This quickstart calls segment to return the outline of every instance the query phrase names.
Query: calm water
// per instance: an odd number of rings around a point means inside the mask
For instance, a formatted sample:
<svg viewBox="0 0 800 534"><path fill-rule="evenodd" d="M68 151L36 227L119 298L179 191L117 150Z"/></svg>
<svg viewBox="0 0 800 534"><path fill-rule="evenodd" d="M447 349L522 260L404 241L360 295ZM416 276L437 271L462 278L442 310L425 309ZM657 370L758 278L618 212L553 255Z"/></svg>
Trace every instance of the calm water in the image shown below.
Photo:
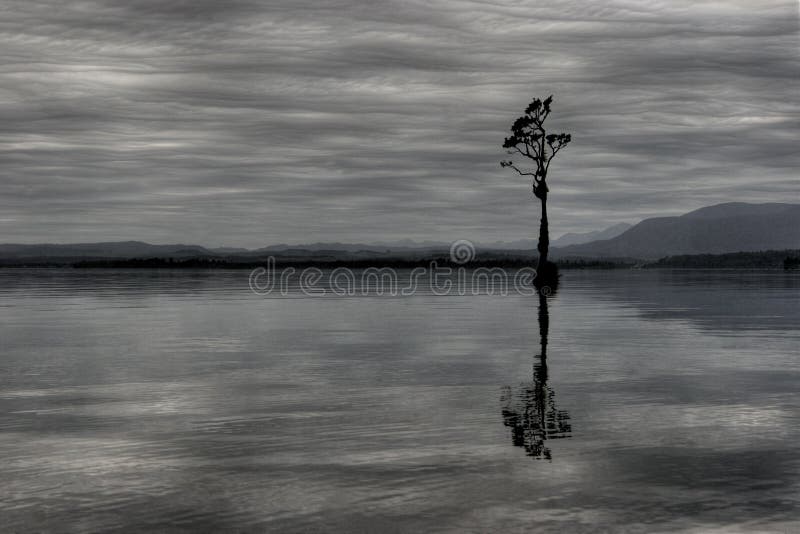
<svg viewBox="0 0 800 534"><path fill-rule="evenodd" d="M307 297L296 291L284 298L257 296L248 289L247 272L8 270L0 270L0 530L11 532L206 531L369 532L629 531L634 532L796 532L800 526L800 275L780 272L565 272L561 290L541 309L538 297L488 295L438 296L423 292L404 297Z"/></svg>

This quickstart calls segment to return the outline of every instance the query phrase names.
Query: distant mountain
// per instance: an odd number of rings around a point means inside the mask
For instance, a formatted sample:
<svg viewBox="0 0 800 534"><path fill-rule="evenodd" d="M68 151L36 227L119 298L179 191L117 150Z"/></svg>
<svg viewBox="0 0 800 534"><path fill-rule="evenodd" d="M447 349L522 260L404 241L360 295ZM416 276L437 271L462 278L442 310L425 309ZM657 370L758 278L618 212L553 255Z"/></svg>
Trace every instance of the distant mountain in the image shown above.
<svg viewBox="0 0 800 534"><path fill-rule="evenodd" d="M800 249L800 204L762 204L728 203L702 208L678 217L663 217L647 219L628 229L624 222L601 231L582 234L566 234L551 243L552 258L629 258L653 260L669 256ZM84 260L98 260L172 258L176 259L203 258L218 261L246 262L269 256L290 260L358 260L366 258L411 259L448 256L451 244L447 242L401 240L369 244L349 243L315 243L299 245L280 244L253 250L230 247L208 248L196 245L177 244L155 245L137 241L67 244L0 244L0 261L4 265L22 265L41 262L65 265ZM507 242L476 243L478 258L493 254L534 256L537 242L534 238ZM603 237L590 242L563 246L563 242Z"/></svg>
<svg viewBox="0 0 800 534"><path fill-rule="evenodd" d="M228 254L234 254L247 253L251 251L247 248L237 247L218 247L214 248L207 249L214 253L223 255Z"/></svg>
<svg viewBox="0 0 800 534"><path fill-rule="evenodd" d="M556 247L584 243L601 239L608 239L617 236L632 226L626 223L620 223L603 230L584 233L567 233L550 242L550 245ZM503 241L485 242L476 244L477 248L481 250L536 250L538 243L538 239L521 239L513 241Z"/></svg>
<svg viewBox="0 0 800 534"><path fill-rule="evenodd" d="M627 223L619 223L603 230L581 233L567 233L549 243L553 247L562 247L581 244L599 240L611 239L621 234L633 226Z"/></svg>
<svg viewBox="0 0 800 534"><path fill-rule="evenodd" d="M193 259L205 259L217 261L245 262L272 256L286 261L291 260L347 261L368 258L398 258L415 259L436 255L448 255L450 246L446 244L439 247L417 248L395 247L391 249L383 246L361 244L319 243L304 245L277 245L254 250L235 247L207 248L195 245L155 245L137 241L115 242L63 244L0 244L0 265L49 264L68 265L83 261L100 260L166 259L171 258L178 260Z"/></svg>
<svg viewBox="0 0 800 534"><path fill-rule="evenodd" d="M82 258L86 257L103 258L165 257L185 257L208 256L214 255L211 251L201 246L180 244L172 245L154 245L137 241L84 243L68 244L0 244L0 258L7 259L36 258Z"/></svg>
<svg viewBox="0 0 800 534"><path fill-rule="evenodd" d="M699 209L677 217L663 217L646 219L614 238L582 244L556 248L552 250L553 257L622 257L646 259L656 259L667 256L694 254L715 254L769 250L795 249L800 248L800 204L769 203L765 204L726 203Z"/></svg>
<svg viewBox="0 0 800 534"><path fill-rule="evenodd" d="M451 243L428 241L418 242L408 239L396 241L369 243L342 243L338 242L328 243L320 242L304 244L282 244L272 245L251 251L251 252L260 254L293 251L324 251L351 252L360 252L371 251L379 253L385 253L389 251L434 250L449 249Z"/></svg>
<svg viewBox="0 0 800 534"><path fill-rule="evenodd" d="M318 243L298 244L291 245L289 244L280 244L268 246L251 251L252 254L272 254L277 253L300 252L304 253L309 252L330 251L343 252L355 252L367 250L378 252L382 252L386 250L387 246L376 245L344 243L335 242L329 243L316 242Z"/></svg>
<svg viewBox="0 0 800 534"><path fill-rule="evenodd" d="M537 249L538 239L520 239L522 240L508 241L497 241L477 244L476 247L480 250L533 250Z"/></svg>
<svg viewBox="0 0 800 534"><path fill-rule="evenodd" d="M370 246L382 247L392 249L426 249L447 247L451 246L449 242L443 242L427 240L419 242L409 239L402 239L402 240L378 242Z"/></svg>

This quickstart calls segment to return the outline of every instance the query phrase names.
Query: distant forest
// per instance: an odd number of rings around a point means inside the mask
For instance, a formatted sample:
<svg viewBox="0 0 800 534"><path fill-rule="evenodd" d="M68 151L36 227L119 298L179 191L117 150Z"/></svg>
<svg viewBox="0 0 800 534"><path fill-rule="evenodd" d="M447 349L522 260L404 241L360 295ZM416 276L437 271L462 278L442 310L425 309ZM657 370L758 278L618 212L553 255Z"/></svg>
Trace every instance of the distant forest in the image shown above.
<svg viewBox="0 0 800 534"><path fill-rule="evenodd" d="M740 268L763 269L777 269L782 268L788 270L798 269L800 265L800 250L784 250L780 251L740 252L714 255L709 254L672 256L661 259L643 266L649 268Z"/></svg>
<svg viewBox="0 0 800 534"><path fill-rule="evenodd" d="M800 249L789 250L670 256L650 262L632 259L603 259L573 258L556 260L558 267L564 269L663 268L785 269L789 270L800 269ZM492 251L481 255L464 265L456 263L447 255L408 258L396 257L338 257L278 256L274 257L276 267L287 267L304 268L308 267L327 268L346 267L356 269L375 267L405 268L428 267L433 260L441 267L499 267L518 268L534 266L535 254L526 254ZM266 265L267 258L216 257L172 258L153 257L155 258L114 259L49 258L0 260L0 267L47 267L157 269L250 269Z"/></svg>
<svg viewBox="0 0 800 534"><path fill-rule="evenodd" d="M291 267L298 268L314 267L321 268L341 268L363 269L373 267L386 267L400 269L420 267L430 267L431 262L435 262L440 267L458 268L499 267L519 268L532 266L532 256L521 256L504 255L500 256L474 259L466 264L455 263L449 256L411 259L393 258L325 259L303 258L276 258L275 264L277 268ZM149 259L124 259L79 261L70 265L77 268L235 268L250 269L265 266L267 260L253 261L232 261L221 259L199 258L180 259L164 258L151 258ZM557 262L564 269L605 269L631 267L636 263L632 261L615 261L574 259Z"/></svg>

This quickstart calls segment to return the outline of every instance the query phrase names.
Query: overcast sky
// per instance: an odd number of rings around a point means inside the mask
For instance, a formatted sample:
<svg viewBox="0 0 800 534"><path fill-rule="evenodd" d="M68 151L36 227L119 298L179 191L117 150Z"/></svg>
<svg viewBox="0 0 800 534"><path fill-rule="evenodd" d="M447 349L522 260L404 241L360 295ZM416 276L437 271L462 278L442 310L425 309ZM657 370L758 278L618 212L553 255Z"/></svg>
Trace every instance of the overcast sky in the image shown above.
<svg viewBox="0 0 800 534"><path fill-rule="evenodd" d="M574 142L555 159L549 175L551 232L586 231L727 201L798 201L800 48L797 1L508 1L198 0L0 1L0 242L70 242L127 239L252 247L281 242L368 241L400 238L502 240L537 237L538 207L525 180L499 165L506 130L534 96L555 95L550 128L571 133Z"/></svg>

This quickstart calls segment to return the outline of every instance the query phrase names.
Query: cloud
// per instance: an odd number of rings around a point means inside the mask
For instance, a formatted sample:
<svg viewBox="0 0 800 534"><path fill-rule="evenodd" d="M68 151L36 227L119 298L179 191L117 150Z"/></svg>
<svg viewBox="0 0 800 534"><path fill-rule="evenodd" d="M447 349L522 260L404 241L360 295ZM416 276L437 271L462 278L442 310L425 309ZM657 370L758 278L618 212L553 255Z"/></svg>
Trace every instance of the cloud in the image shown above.
<svg viewBox="0 0 800 534"><path fill-rule="evenodd" d="M574 142L555 162L551 174L553 232L579 231L648 216L679 213L715 202L781 200L796 192L798 106L791 83L800 73L797 5L792 2L706 2L465 2L307 2L114 0L73 2L4 2L0 8L0 39L4 56L0 72L0 241L68 241L119 239L259 246L272 242L363 241L399 238L506 240L535 235L536 210L528 185L497 164L505 155L500 146L510 124L534 95L556 94L552 128L572 133Z"/></svg>

